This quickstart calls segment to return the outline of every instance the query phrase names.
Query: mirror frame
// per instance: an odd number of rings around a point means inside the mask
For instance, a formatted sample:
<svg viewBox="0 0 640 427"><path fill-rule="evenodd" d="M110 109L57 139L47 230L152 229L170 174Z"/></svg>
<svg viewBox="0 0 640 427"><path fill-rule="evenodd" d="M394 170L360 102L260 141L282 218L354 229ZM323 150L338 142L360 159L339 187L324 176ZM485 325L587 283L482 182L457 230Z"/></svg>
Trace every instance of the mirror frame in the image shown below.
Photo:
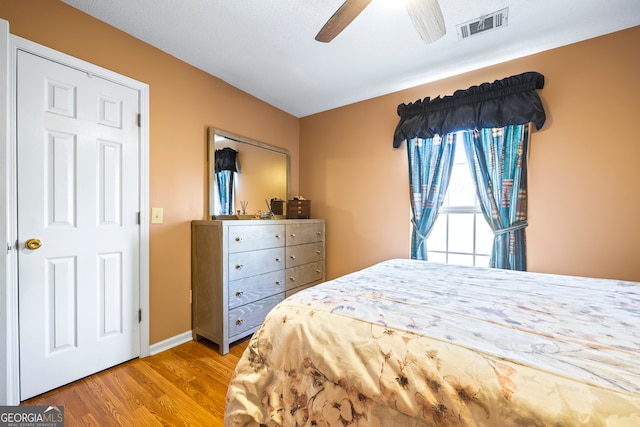
<svg viewBox="0 0 640 427"><path fill-rule="evenodd" d="M215 195L213 192L215 188L215 143L216 135L241 143L245 143L253 146L272 151L285 155L286 161L286 200L290 199L290 155L288 150L283 148L278 147L235 134L215 127L208 127L208 150L207 157L208 165L209 185L208 189L209 199L208 219L212 219L216 216L215 209Z"/></svg>

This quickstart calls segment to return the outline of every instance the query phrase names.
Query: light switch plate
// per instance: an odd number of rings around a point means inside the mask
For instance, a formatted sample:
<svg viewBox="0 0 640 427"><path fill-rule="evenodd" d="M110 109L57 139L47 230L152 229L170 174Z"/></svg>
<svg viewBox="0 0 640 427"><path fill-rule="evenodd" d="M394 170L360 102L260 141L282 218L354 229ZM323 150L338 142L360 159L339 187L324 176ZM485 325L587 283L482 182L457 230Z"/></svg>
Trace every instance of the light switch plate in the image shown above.
<svg viewBox="0 0 640 427"><path fill-rule="evenodd" d="M158 224L164 223L163 222L163 208L157 208L153 207L151 211L151 223Z"/></svg>

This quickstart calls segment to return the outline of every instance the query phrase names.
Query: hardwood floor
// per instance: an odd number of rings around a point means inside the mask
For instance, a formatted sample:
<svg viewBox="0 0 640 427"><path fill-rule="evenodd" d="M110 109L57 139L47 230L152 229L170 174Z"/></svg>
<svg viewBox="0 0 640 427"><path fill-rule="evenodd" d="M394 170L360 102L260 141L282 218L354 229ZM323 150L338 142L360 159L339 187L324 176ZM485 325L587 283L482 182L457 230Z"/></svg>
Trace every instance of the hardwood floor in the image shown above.
<svg viewBox="0 0 640 427"><path fill-rule="evenodd" d="M213 426L223 426L223 415L226 393L231 374L248 343L248 338L233 345L226 356L218 354L217 345L205 340L189 342L150 357L133 360L25 401L21 405L41 405L64 406L65 426Z"/></svg>

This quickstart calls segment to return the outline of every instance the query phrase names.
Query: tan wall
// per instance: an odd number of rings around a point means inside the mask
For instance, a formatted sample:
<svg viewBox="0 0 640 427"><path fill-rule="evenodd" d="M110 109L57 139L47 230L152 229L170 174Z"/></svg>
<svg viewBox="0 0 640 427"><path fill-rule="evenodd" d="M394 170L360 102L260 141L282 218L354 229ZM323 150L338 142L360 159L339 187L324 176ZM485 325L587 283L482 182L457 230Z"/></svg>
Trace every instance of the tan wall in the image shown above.
<svg viewBox="0 0 640 427"><path fill-rule="evenodd" d="M631 29L373 99L301 119L301 193L312 200L313 214L327 219L327 276L332 278L387 258L409 256L409 229L408 176L405 144L399 149L392 149L392 137L398 120L396 105L428 97L450 95L456 90L528 71L537 71L546 76L545 88L540 91L547 114L547 122L541 131L532 133L529 178L528 266L531 271L614 278L640 281L640 145L635 126L639 119L640 77L640 26Z"/></svg>
<svg viewBox="0 0 640 427"><path fill-rule="evenodd" d="M149 84L150 92L150 207L164 207L164 224L150 224L150 342L155 343L192 329L189 298L190 286L190 220L203 219L207 211L207 178L206 155L207 127L212 126L253 139L288 149L292 157L292 192L298 193L299 120L250 96L235 88L97 20L56 0L1 0L0 17L9 21L11 33Z"/></svg>

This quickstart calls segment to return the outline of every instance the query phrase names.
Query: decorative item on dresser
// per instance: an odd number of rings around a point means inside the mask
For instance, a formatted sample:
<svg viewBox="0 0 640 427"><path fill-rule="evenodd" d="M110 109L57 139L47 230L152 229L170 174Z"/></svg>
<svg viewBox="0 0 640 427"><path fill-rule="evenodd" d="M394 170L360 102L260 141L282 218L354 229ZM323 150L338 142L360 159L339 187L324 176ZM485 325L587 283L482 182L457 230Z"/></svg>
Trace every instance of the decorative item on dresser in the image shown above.
<svg viewBox="0 0 640 427"><path fill-rule="evenodd" d="M253 333L260 325L269 311L279 302L299 291L322 282L325 278L324 260L325 250L325 221L317 219L295 220L250 220L242 221L232 220L192 221L192 310L193 336L195 340L204 337L218 344L220 353L225 355L229 350L229 344Z"/></svg>
<svg viewBox="0 0 640 427"><path fill-rule="evenodd" d="M311 208L311 201L300 198L295 198L288 201L287 204L287 218L299 219L310 218L311 216L310 210Z"/></svg>

